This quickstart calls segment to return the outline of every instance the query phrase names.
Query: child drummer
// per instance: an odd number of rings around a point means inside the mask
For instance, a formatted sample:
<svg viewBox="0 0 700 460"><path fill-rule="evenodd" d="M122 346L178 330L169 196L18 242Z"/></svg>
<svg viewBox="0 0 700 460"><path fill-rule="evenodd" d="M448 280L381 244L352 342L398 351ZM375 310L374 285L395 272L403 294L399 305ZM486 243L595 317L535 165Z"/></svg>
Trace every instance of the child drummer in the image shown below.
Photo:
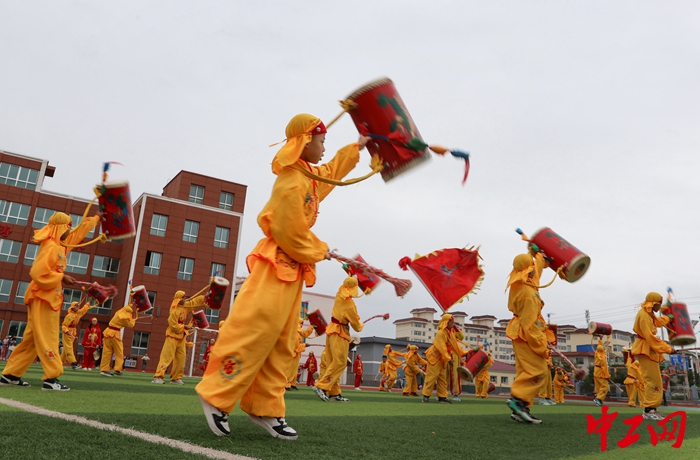
<svg viewBox="0 0 700 460"><path fill-rule="evenodd" d="M312 286L315 282L315 263L328 258L328 246L310 230L315 223L320 202L333 190L334 186L306 175L335 180L341 179L353 169L359 159L359 152L370 139L362 136L358 142L342 148L329 163L317 166L323 156L326 128L318 118L307 114L301 114L292 118L286 129L286 143L272 160L272 172L277 176L270 199L258 216L258 222L265 236L247 257L247 264L251 273L240 290L231 308L231 316L236 321L227 321L211 354L210 364L196 390L200 397L208 424L214 434L221 436L230 434L228 416L238 402L250 421L263 428L274 437L289 440L297 440L297 433L285 421L284 389L287 379L285 371L293 358L303 285Z"/></svg>

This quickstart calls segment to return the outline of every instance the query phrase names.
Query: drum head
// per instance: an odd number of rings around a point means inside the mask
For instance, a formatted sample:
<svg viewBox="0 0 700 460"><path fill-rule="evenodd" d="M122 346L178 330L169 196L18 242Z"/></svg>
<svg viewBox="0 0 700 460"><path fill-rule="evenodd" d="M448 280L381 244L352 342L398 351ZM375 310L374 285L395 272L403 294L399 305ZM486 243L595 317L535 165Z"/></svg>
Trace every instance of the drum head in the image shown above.
<svg viewBox="0 0 700 460"><path fill-rule="evenodd" d="M139 291L146 291L145 285L138 285L140 286L136 286L131 289L132 294L134 294Z"/></svg>
<svg viewBox="0 0 700 460"><path fill-rule="evenodd" d="M597 328L597 323L595 322L590 322L588 326L588 330L589 334L594 334Z"/></svg>
<svg viewBox="0 0 700 460"><path fill-rule="evenodd" d="M371 82L359 88L349 95L346 99L354 99L358 97L366 92L371 90L377 87L387 84L393 84L392 80L387 77L385 77Z"/></svg>
<svg viewBox="0 0 700 460"><path fill-rule="evenodd" d="M225 278L217 276L216 276L212 278L212 282L218 285L223 286L228 286L230 285L229 281Z"/></svg>
<svg viewBox="0 0 700 460"><path fill-rule="evenodd" d="M460 377L461 378L465 381L470 382L473 380L473 376L470 370L463 366L459 366L457 369L457 372Z"/></svg>
<svg viewBox="0 0 700 460"><path fill-rule="evenodd" d="M569 263L561 275L562 279L572 283L576 281L582 277L586 272L590 264L590 257L584 254L579 254Z"/></svg>

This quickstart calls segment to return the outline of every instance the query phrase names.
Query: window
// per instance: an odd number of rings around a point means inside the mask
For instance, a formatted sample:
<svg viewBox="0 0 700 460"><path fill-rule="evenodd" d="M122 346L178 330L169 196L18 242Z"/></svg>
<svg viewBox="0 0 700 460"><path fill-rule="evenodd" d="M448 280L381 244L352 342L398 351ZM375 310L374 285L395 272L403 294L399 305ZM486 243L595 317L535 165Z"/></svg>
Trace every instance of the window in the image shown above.
<svg viewBox="0 0 700 460"><path fill-rule="evenodd" d="M32 225L33 228L41 228L45 226L49 223L50 218L56 211L44 208L36 207Z"/></svg>
<svg viewBox="0 0 700 460"><path fill-rule="evenodd" d="M155 306L156 296L156 292L150 291L148 291L147 294L150 303L152 307L152 308L141 313L146 314L150 314Z"/></svg>
<svg viewBox="0 0 700 460"><path fill-rule="evenodd" d="M490 377L490 382L495 383L497 383L497 376L493 375L491 376Z"/></svg>
<svg viewBox="0 0 700 460"><path fill-rule="evenodd" d="M38 176L38 170L36 170L6 163L0 163L0 183L1 183L27 189L35 189L36 187Z"/></svg>
<svg viewBox="0 0 700 460"><path fill-rule="evenodd" d="M150 234L158 236L165 236L166 228L167 226L168 216L153 213Z"/></svg>
<svg viewBox="0 0 700 460"><path fill-rule="evenodd" d="M508 377L506 376L501 376L501 384L506 384L507 386L508 382Z"/></svg>
<svg viewBox="0 0 700 460"><path fill-rule="evenodd" d="M221 227L217 226L215 231L214 246L222 248L227 248L229 238L230 230L229 228Z"/></svg>
<svg viewBox="0 0 700 460"><path fill-rule="evenodd" d="M422 335L421 332L422 331L413 331L413 335L416 336L420 336Z"/></svg>
<svg viewBox="0 0 700 460"><path fill-rule="evenodd" d="M186 220L183 235L183 241L196 243L198 235L199 227L199 222L197 222Z"/></svg>
<svg viewBox="0 0 700 460"><path fill-rule="evenodd" d="M72 220L72 227L75 228L82 222L82 215L73 214L69 214ZM93 238L95 229L94 228L90 230L90 231L86 236L86 238Z"/></svg>
<svg viewBox="0 0 700 460"><path fill-rule="evenodd" d="M18 345L23 337L27 322L15 321L11 321L9 327L7 334L11 336L15 336Z"/></svg>
<svg viewBox="0 0 700 460"><path fill-rule="evenodd" d="M120 259L112 258L104 256L96 255L93 263L92 276L98 276L108 278L116 279L118 274Z"/></svg>
<svg viewBox="0 0 700 460"><path fill-rule="evenodd" d="M110 298L96 308L90 309L91 314L110 315L111 313L112 308L113 304L113 300L114 299Z"/></svg>
<svg viewBox="0 0 700 460"><path fill-rule="evenodd" d="M19 254L21 249L21 242L14 241L10 240L0 239L0 261L15 263L17 263L19 258Z"/></svg>
<svg viewBox="0 0 700 460"><path fill-rule="evenodd" d="M131 356L142 356L146 354L148 347L149 337L149 333L143 332L134 332L132 341Z"/></svg>
<svg viewBox="0 0 700 460"><path fill-rule="evenodd" d="M225 273L225 264L213 263L212 262L211 275L209 276L213 277L215 276L224 277Z"/></svg>
<svg viewBox="0 0 700 460"><path fill-rule="evenodd" d="M178 279L191 280L193 271L194 259L182 257L180 259L179 268L177 276Z"/></svg>
<svg viewBox="0 0 700 460"><path fill-rule="evenodd" d="M307 301L302 301L301 303L300 314L300 318L305 319L307 318L308 314L309 306L309 302ZM218 313L217 316L218 318Z"/></svg>
<svg viewBox="0 0 700 460"><path fill-rule="evenodd" d="M144 273L148 274L157 275L159 274L159 270L161 266L162 254L157 252L147 251L146 255L146 259L144 269Z"/></svg>
<svg viewBox="0 0 700 460"><path fill-rule="evenodd" d="M70 272L81 274L86 274L89 261L89 254L76 251L73 251L67 254L67 263L65 271Z"/></svg>
<svg viewBox="0 0 700 460"><path fill-rule="evenodd" d="M24 304L24 299L26 291L29 285L29 282L21 281L19 281L15 299L14 302L16 304Z"/></svg>
<svg viewBox="0 0 700 460"><path fill-rule="evenodd" d="M206 310L205 308L205 315L207 319L207 320L210 324L211 325L217 324L219 321L219 310L215 310L207 308Z"/></svg>
<svg viewBox="0 0 700 460"><path fill-rule="evenodd" d="M30 209L29 205L0 200L0 222L3 222L20 225L26 225L28 220Z"/></svg>
<svg viewBox="0 0 700 460"><path fill-rule="evenodd" d="M13 281L5 279L0 279L0 302L9 302Z"/></svg>
<svg viewBox="0 0 700 460"><path fill-rule="evenodd" d="M63 298L62 310L68 310L72 302L80 302L82 294L82 290L76 289L64 288L63 290L64 300Z"/></svg>
<svg viewBox="0 0 700 460"><path fill-rule="evenodd" d="M39 249L39 245L35 244L29 243L26 248L25 251L24 262L23 260L24 265L32 265L35 259Z"/></svg>
<svg viewBox="0 0 700 460"><path fill-rule="evenodd" d="M232 193L224 192L222 191L220 195L220 199L219 206L222 209L231 211L232 209L234 198L234 194Z"/></svg>
<svg viewBox="0 0 700 460"><path fill-rule="evenodd" d="M192 184L190 187L189 201L198 204L203 204L204 191L206 189L202 186Z"/></svg>

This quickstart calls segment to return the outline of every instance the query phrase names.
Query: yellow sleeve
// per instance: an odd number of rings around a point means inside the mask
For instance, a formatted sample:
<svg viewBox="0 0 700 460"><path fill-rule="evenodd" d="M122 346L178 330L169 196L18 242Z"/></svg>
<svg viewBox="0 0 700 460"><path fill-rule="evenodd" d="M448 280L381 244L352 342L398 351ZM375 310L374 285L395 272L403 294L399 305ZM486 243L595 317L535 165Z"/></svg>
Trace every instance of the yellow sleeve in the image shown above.
<svg viewBox="0 0 700 460"><path fill-rule="evenodd" d="M172 333L181 334L184 330L184 324L179 324L179 313L176 307L173 310L172 308L168 317L168 324L169 328L174 332Z"/></svg>
<svg viewBox="0 0 700 460"><path fill-rule="evenodd" d="M78 311L77 315L78 319L82 318L92 306L91 306L90 302L88 302Z"/></svg>
<svg viewBox="0 0 700 460"><path fill-rule="evenodd" d="M66 245L75 245L79 244L92 229L96 226L100 219L99 214L94 216L90 217L83 220L78 227L71 231L65 241ZM72 248L67 248L68 253Z"/></svg>
<svg viewBox="0 0 700 460"><path fill-rule="evenodd" d="M363 330L364 326L358 313L357 312L354 302L352 304L348 311L344 315L346 320L352 327L356 332L360 332Z"/></svg>
<svg viewBox="0 0 700 460"><path fill-rule="evenodd" d="M639 332L642 338L646 340L651 349L659 354L672 352L672 347L657 337L655 333L654 319L658 320L660 318L654 318L650 315L644 315L640 318L639 327Z"/></svg>
<svg viewBox="0 0 700 460"><path fill-rule="evenodd" d="M304 338L308 338L314 331L315 330L313 326L309 326L308 328L299 332L299 335Z"/></svg>
<svg viewBox="0 0 700 460"><path fill-rule="evenodd" d="M61 286L63 277L63 273L53 269L59 262L59 255L60 248L56 247L55 243L48 241L42 245L30 270L30 276L35 283L40 289L45 291L54 289ZM63 260L64 268L66 262Z"/></svg>
<svg viewBox="0 0 700 460"><path fill-rule="evenodd" d="M178 306L189 309L193 309L200 306L204 305L205 301L205 297L203 295L199 295L184 302Z"/></svg>
<svg viewBox="0 0 700 460"><path fill-rule="evenodd" d="M359 147L357 142L346 146L339 150L331 161L317 167L313 168L316 175L326 178L340 180L346 176L356 165L359 160ZM317 190L319 200L323 201L333 189L334 185L319 182Z"/></svg>

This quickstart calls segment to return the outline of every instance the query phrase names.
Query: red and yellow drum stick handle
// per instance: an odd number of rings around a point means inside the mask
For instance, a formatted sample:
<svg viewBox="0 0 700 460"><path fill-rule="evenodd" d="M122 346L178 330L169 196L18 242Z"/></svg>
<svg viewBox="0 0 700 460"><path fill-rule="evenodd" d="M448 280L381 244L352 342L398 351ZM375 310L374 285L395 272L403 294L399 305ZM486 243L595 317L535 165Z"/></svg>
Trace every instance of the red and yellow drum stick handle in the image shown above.
<svg viewBox="0 0 700 460"><path fill-rule="evenodd" d="M347 112L357 107L356 103L350 99L347 99L343 101L339 101L343 111L341 112L328 123L326 125L326 129L330 128L333 124L337 121Z"/></svg>
<svg viewBox="0 0 700 460"><path fill-rule="evenodd" d="M378 269L367 264L353 259L350 259L330 251L329 256L346 264L351 265L362 272L364 274L371 274L376 275L394 285L397 296L402 297L411 289L412 285L411 280L402 279L398 279L390 276L380 269Z"/></svg>
<svg viewBox="0 0 700 460"><path fill-rule="evenodd" d="M363 321L363 324L365 324L369 321L378 318L383 318L383 320L385 320L389 319L390 316L389 313L385 313L387 314L382 314L373 316Z"/></svg>

